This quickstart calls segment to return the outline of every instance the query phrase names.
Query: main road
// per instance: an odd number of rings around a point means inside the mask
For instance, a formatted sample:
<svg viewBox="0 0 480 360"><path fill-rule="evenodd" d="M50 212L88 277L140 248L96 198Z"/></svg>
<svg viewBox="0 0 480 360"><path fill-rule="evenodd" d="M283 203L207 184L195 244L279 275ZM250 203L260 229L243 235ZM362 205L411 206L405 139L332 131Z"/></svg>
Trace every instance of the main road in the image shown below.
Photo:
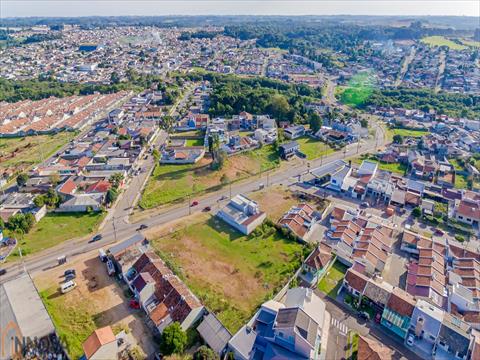
<svg viewBox="0 0 480 360"><path fill-rule="evenodd" d="M229 185L216 192L208 194L197 199L198 205L191 207L188 199L180 204L176 204L139 223L129 223L128 216L131 208L138 198L154 164L152 156L140 163L141 173L131 180L125 192L114 208L108 214L101 232L102 237L100 241L90 243L87 238L68 240L56 246L36 254L29 256L18 262L5 265L7 273L0 278L1 283L16 277L26 270L32 273L48 269L56 265L58 256L66 256L68 260L92 250L109 247L114 243L127 239L137 233L141 223L150 227L162 225L200 211L208 206L214 209L218 208L232 196L239 194L249 194L264 186L270 186L280 184L287 185L297 182L302 175L307 174L309 170L335 161L374 151L385 144L385 133L380 124L375 122L371 124L375 130L375 136L362 143L348 145L345 149L311 161L307 161L279 171L272 171L259 175L253 176L247 180ZM160 134L158 142L164 140L165 134Z"/></svg>

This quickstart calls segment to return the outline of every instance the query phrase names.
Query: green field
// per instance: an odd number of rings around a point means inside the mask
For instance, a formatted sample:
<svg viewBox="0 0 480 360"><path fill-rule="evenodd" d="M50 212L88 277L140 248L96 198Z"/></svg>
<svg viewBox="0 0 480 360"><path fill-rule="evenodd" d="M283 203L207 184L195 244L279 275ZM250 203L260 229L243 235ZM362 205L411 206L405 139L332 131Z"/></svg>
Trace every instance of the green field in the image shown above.
<svg viewBox="0 0 480 360"><path fill-rule="evenodd" d="M273 146L263 146L262 148L230 157L227 160L223 168L217 171L211 170L208 161L204 159L196 164L176 165L157 165L148 181L139 204L142 209L148 209L179 200L185 200L188 196L200 193L209 189L213 189L218 188L230 181L237 181L274 168L279 166L279 160L277 152L273 148Z"/></svg>
<svg viewBox="0 0 480 360"><path fill-rule="evenodd" d="M472 47L480 47L480 41L476 41L469 39L461 39L462 44Z"/></svg>
<svg viewBox="0 0 480 360"><path fill-rule="evenodd" d="M300 151L306 155L308 160L312 160L318 158L322 156L328 155L334 152L334 150L324 143L320 141L307 136L305 136L294 140L299 143L300 147Z"/></svg>
<svg viewBox="0 0 480 360"><path fill-rule="evenodd" d="M404 137L421 137L429 134L429 132L425 130L418 130L400 129L391 129L390 131L394 132L393 133L393 135L400 135Z"/></svg>
<svg viewBox="0 0 480 360"><path fill-rule="evenodd" d="M306 250L299 243L286 240L272 227L265 225L263 234L244 236L217 218L208 216L206 220L189 225L163 237L152 237L151 244L172 269L180 276L208 309L212 310L233 334L252 316L260 304L273 296L287 281L301 264L301 254Z"/></svg>
<svg viewBox="0 0 480 360"><path fill-rule="evenodd" d="M468 181L466 176L457 173L456 175L455 173L455 180L454 187L458 189L467 189L468 185Z"/></svg>
<svg viewBox="0 0 480 360"><path fill-rule="evenodd" d="M18 138L0 138L0 170L8 168L14 168L19 171L25 170L47 158L75 137L75 132L62 132L55 135L43 135Z"/></svg>
<svg viewBox="0 0 480 360"><path fill-rule="evenodd" d="M448 47L453 50L463 50L467 49L467 46L459 44L442 36L428 36L430 37L425 37L421 39L421 42L430 46L437 47L444 46Z"/></svg>
<svg viewBox="0 0 480 360"><path fill-rule="evenodd" d="M58 291L57 287L53 287L46 290L39 292L43 302L55 325L55 329L59 337L66 345L66 349L71 359L80 359L84 352L82 344L98 326L95 322L94 317L91 313L92 309L90 303L86 301L77 301L74 306L69 306L65 296L57 296Z"/></svg>
<svg viewBox="0 0 480 360"><path fill-rule="evenodd" d="M90 214L82 213L49 213L37 223L28 234L22 235L16 235L23 255L32 254L52 247L69 239L85 236L95 231L105 216L105 213L94 213ZM14 251L9 259L14 259L19 256L18 249Z"/></svg>
<svg viewBox="0 0 480 360"><path fill-rule="evenodd" d="M342 283L342 281L348 268L337 260L333 265L328 271L326 275L322 278L318 285L318 289L327 295L332 298L336 298L337 293Z"/></svg>
<svg viewBox="0 0 480 360"><path fill-rule="evenodd" d="M198 139L187 139L186 144L187 147L194 146L203 146L204 144L204 139L202 138Z"/></svg>
<svg viewBox="0 0 480 360"><path fill-rule="evenodd" d="M366 160L378 163L378 169L395 173L402 175L404 175L407 168L408 167L404 164L398 163L388 163L380 161L372 156L369 157L361 157L352 159L352 162L357 164L360 165L364 159L365 160Z"/></svg>

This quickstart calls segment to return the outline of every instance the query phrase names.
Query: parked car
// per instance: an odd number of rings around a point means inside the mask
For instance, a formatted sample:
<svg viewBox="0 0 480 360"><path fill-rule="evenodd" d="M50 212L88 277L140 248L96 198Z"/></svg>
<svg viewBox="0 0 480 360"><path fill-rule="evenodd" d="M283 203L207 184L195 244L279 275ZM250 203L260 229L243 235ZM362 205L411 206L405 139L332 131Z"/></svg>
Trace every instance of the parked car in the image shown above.
<svg viewBox="0 0 480 360"><path fill-rule="evenodd" d="M95 235L89 242L92 243L98 241L100 241L102 239L102 235L100 234Z"/></svg>
<svg viewBox="0 0 480 360"><path fill-rule="evenodd" d="M227 198L227 196L223 195L219 198L218 202L219 201L226 200Z"/></svg>
<svg viewBox="0 0 480 360"><path fill-rule="evenodd" d="M0 276L4 275L5 273L6 275L7 270L5 269L0 269Z"/></svg>
<svg viewBox="0 0 480 360"><path fill-rule="evenodd" d="M140 307L140 305L138 301L133 299L129 301L129 307L133 309L139 309Z"/></svg>
<svg viewBox="0 0 480 360"><path fill-rule="evenodd" d="M144 224L141 224L136 230L136 231L140 231L148 228L148 225Z"/></svg>
<svg viewBox="0 0 480 360"><path fill-rule="evenodd" d="M198 201L194 201L191 203L191 207L196 206L199 204Z"/></svg>
<svg viewBox="0 0 480 360"><path fill-rule="evenodd" d="M64 272L64 276L66 277L70 275L76 275L76 271L73 269L69 269Z"/></svg>
<svg viewBox="0 0 480 360"><path fill-rule="evenodd" d="M106 262L108 259L106 252L101 248L99 250L99 257L102 262Z"/></svg>
<svg viewBox="0 0 480 360"><path fill-rule="evenodd" d="M110 260L109 259L106 263L107 271L108 275L110 276L114 274L115 272L115 268L113 262Z"/></svg>
<svg viewBox="0 0 480 360"><path fill-rule="evenodd" d="M406 341L408 346L413 346L414 344L414 336L415 335L411 334L407 337L407 341Z"/></svg>
<svg viewBox="0 0 480 360"><path fill-rule="evenodd" d="M74 289L77 285L74 281L70 280L72 281L68 281L61 285L61 292L64 294Z"/></svg>
<svg viewBox="0 0 480 360"><path fill-rule="evenodd" d="M211 211L211 207L210 206L206 206L203 210L204 212L208 212Z"/></svg>
<svg viewBox="0 0 480 360"><path fill-rule="evenodd" d="M435 235L441 236L445 235L444 231L441 231L443 230L437 228L435 231Z"/></svg>
<svg viewBox="0 0 480 360"><path fill-rule="evenodd" d="M370 316L369 313L368 313L364 311L360 312L359 311L358 315L361 319L370 320Z"/></svg>
<svg viewBox="0 0 480 360"><path fill-rule="evenodd" d="M364 208L368 208L370 205L369 203L365 201L366 202L362 202L360 205L360 207Z"/></svg>
<svg viewBox="0 0 480 360"><path fill-rule="evenodd" d="M65 277L65 281L70 281L75 279L76 277L76 275L74 274L70 274L66 276Z"/></svg>

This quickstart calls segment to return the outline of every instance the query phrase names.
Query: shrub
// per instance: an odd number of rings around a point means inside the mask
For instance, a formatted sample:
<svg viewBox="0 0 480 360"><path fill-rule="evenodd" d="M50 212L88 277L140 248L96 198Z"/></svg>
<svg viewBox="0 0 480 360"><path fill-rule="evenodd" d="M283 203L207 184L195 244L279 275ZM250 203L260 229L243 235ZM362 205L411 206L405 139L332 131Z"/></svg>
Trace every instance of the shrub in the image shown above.
<svg viewBox="0 0 480 360"><path fill-rule="evenodd" d="M183 352L187 343L187 335L178 322L175 322L165 328L162 334L160 349L164 355L178 354Z"/></svg>

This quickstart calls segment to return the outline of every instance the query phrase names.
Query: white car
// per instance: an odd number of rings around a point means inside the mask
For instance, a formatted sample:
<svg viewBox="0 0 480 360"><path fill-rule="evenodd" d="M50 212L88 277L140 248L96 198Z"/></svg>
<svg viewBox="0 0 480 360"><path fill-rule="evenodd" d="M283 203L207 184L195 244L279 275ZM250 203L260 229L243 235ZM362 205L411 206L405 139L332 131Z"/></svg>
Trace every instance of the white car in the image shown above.
<svg viewBox="0 0 480 360"><path fill-rule="evenodd" d="M410 334L407 339L407 345L412 346L414 345L414 335L412 334Z"/></svg>

